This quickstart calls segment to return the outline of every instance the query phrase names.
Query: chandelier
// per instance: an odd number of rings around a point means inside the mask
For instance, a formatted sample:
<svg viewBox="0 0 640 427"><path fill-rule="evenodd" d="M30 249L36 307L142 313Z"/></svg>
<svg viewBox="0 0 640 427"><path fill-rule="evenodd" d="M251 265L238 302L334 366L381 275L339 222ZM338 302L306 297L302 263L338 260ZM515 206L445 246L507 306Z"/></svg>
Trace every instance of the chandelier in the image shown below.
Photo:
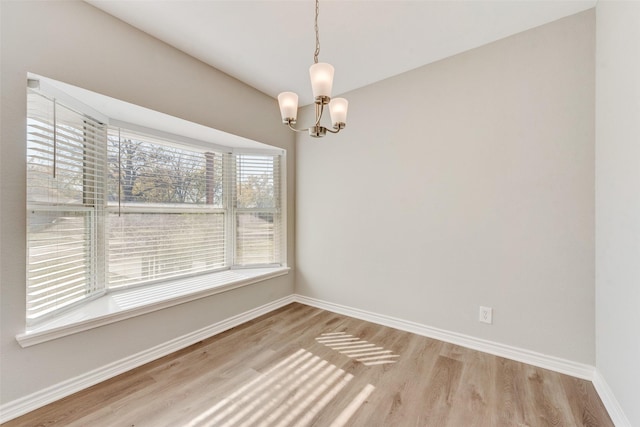
<svg viewBox="0 0 640 427"><path fill-rule="evenodd" d="M331 93L333 81L334 67L327 63L318 63L318 57L320 48L318 24L319 6L319 0L316 0L315 15L315 31L316 43L314 55L314 63L309 70L315 106L315 124L307 129L296 129L292 125L296 124L298 104L298 95L293 92L283 92L278 95L278 101L283 123L287 125L291 130L298 132L308 131L310 136L318 138L325 136L327 131L332 133L336 133L345 128L348 105L348 101L343 98L337 98L331 99ZM328 103L332 125L334 129L330 129L320 125L320 123L324 109Z"/></svg>

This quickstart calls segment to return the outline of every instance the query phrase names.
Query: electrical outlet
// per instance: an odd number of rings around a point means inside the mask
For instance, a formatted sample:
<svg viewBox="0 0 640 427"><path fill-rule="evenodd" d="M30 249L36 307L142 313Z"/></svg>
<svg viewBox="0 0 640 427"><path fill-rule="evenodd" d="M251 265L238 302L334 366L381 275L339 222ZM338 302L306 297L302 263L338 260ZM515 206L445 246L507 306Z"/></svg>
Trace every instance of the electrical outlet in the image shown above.
<svg viewBox="0 0 640 427"><path fill-rule="evenodd" d="M479 321L484 323L491 324L492 324L492 309L493 308L480 306L479 315Z"/></svg>

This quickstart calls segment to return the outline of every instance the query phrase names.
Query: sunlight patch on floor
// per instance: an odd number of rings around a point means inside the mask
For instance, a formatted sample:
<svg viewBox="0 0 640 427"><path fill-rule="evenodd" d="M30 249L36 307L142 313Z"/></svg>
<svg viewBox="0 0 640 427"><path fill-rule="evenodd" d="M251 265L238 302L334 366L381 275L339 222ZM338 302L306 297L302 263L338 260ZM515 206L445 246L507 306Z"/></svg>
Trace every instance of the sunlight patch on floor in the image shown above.
<svg viewBox="0 0 640 427"><path fill-rule="evenodd" d="M185 424L186 427L202 427L206 426L227 427L252 426L279 427L293 426L302 427L310 425L314 419L349 383L354 376L302 348L246 383ZM337 427L343 427L376 388L368 383L342 411L331 425Z"/></svg>
<svg viewBox="0 0 640 427"><path fill-rule="evenodd" d="M325 333L315 339L317 342L339 352L344 355L354 359L368 366L370 366L395 363L399 355L393 354L393 352L377 345L353 336L344 332L334 332L330 333Z"/></svg>

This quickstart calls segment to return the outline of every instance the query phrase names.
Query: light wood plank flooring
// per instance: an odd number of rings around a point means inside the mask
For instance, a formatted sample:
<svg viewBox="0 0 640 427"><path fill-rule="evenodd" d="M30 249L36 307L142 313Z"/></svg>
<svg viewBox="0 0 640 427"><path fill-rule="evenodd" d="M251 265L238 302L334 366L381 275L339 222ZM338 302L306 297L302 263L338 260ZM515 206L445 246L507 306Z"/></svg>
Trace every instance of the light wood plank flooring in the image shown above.
<svg viewBox="0 0 640 427"><path fill-rule="evenodd" d="M361 426L365 427L444 426L613 426L591 383L543 369L299 304L291 304L276 311L4 424L8 426L120 426L124 427L161 426L270 426Z"/></svg>

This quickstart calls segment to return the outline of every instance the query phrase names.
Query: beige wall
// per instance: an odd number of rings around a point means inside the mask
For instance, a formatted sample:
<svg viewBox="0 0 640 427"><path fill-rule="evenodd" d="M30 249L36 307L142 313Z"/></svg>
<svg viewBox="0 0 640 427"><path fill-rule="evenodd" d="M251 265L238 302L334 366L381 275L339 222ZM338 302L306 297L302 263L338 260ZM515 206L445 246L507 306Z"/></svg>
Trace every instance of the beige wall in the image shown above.
<svg viewBox="0 0 640 427"><path fill-rule="evenodd" d="M297 144L297 292L307 296L588 364L595 363L594 308L594 76L595 17L592 9L345 94L350 103L349 122L344 132L317 142L304 135ZM494 307L494 324L490 326L478 322L479 305Z"/></svg>
<svg viewBox="0 0 640 427"><path fill-rule="evenodd" d="M294 284L293 274L45 343L23 349L15 342L15 335L24 330L25 302L25 178L26 74L32 72L191 121L283 148L288 149L288 169L289 265L294 266L294 137L280 123L278 107L275 100L137 30L83 2L77 1L1 1L1 46L0 237L1 330L0 335L0 403L4 404L192 332L292 293Z"/></svg>
<svg viewBox="0 0 640 427"><path fill-rule="evenodd" d="M600 1L597 6L596 127L596 362L598 369L617 399L632 426L640 426L640 395L638 388L640 379L640 3L632 1Z"/></svg>

